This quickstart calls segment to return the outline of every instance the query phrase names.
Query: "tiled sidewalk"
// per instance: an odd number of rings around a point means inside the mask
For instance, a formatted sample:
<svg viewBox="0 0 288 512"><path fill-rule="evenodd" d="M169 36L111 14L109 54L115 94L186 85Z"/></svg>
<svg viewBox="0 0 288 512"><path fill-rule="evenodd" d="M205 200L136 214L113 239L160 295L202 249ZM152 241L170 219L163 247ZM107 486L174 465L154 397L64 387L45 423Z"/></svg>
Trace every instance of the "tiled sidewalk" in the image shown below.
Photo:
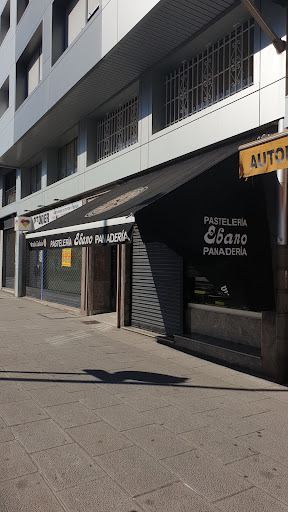
<svg viewBox="0 0 288 512"><path fill-rule="evenodd" d="M288 512L288 388L229 369L174 350L156 343L155 339L100 323L95 323L94 317L83 318L74 313L47 306L0 292L0 511L19 512L240 512Z"/></svg>

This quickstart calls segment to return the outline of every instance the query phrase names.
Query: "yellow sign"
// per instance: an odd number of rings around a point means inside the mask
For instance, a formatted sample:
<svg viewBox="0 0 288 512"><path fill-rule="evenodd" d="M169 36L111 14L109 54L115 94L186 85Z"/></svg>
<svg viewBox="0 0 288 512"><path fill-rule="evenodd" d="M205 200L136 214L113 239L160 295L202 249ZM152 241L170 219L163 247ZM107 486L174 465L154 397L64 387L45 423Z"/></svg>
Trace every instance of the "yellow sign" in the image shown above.
<svg viewBox="0 0 288 512"><path fill-rule="evenodd" d="M62 249L62 267L71 267L71 248L69 249Z"/></svg>
<svg viewBox="0 0 288 512"><path fill-rule="evenodd" d="M240 177L248 178L248 177L271 172L281 169L288 168L288 133L286 130L282 136L272 140L262 139L260 143L251 147L240 149L240 164L239 173Z"/></svg>

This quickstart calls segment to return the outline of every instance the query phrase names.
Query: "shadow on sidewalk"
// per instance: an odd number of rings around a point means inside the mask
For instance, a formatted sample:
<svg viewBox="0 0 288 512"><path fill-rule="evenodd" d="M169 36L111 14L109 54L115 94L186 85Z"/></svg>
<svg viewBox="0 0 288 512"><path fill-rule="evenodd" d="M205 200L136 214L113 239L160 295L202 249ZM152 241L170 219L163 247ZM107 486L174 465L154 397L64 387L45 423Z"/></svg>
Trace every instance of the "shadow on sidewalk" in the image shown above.
<svg viewBox="0 0 288 512"><path fill-rule="evenodd" d="M187 381L188 379L184 377L179 377L168 375L148 372L136 371L119 371L114 373L110 373L106 371L102 370L95 370L87 369L83 371L92 376L103 382L108 383L116 383L118 382L122 384L126 381L142 382L149 384L169 385L172 384L180 384Z"/></svg>
<svg viewBox="0 0 288 512"><path fill-rule="evenodd" d="M143 385L152 385L180 387L194 389L210 389L238 391L269 392L275 393L284 391L288 392L288 387L283 385L280 389L274 389L270 387L265 388L241 387L237 387L225 386L225 382L222 386L215 386L192 384L188 384L189 377L179 377L171 375L156 373L129 370L125 371L118 371L114 373L110 373L104 370L98 369L84 369L80 372L44 372L10 371L0 370L0 381L7 382L43 382L66 383L77 383L101 385L101 383L128 385L136 385L140 383ZM74 377L83 375L83 379L73 378ZM88 380L86 377L88 376L92 378Z"/></svg>

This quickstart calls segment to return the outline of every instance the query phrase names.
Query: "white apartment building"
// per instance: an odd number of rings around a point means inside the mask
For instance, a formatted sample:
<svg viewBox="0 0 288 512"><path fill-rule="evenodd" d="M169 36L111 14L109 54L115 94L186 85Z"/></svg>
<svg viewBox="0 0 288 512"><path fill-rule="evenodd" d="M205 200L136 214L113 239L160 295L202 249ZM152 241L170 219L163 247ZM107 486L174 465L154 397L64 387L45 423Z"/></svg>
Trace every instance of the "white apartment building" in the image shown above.
<svg viewBox="0 0 288 512"><path fill-rule="evenodd" d="M152 331L165 337L166 342L191 351L264 374L280 381L287 377L288 350L287 321L288 308L287 271L286 171L261 174L270 157L256 151L253 164L257 172L246 180L239 178L239 147L255 140L263 147L288 128L286 33L287 10L285 0L215 0L145 0L0 0L0 258L2 263L1 288L14 293L78 308L85 314L117 313L117 325ZM278 163L288 160L280 146L272 151Z"/></svg>

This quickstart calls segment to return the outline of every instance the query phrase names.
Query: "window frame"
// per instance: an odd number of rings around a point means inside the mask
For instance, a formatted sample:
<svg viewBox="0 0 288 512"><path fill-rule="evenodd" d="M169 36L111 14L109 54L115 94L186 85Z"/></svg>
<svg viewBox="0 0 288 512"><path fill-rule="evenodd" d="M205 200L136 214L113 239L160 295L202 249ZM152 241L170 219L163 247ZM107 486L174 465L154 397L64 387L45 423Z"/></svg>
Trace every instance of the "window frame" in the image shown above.
<svg viewBox="0 0 288 512"><path fill-rule="evenodd" d="M74 174L78 172L78 137L76 137L58 149L58 181L63 179ZM68 170L68 157L67 159L68 152L71 147L73 152L73 159L74 165Z"/></svg>

